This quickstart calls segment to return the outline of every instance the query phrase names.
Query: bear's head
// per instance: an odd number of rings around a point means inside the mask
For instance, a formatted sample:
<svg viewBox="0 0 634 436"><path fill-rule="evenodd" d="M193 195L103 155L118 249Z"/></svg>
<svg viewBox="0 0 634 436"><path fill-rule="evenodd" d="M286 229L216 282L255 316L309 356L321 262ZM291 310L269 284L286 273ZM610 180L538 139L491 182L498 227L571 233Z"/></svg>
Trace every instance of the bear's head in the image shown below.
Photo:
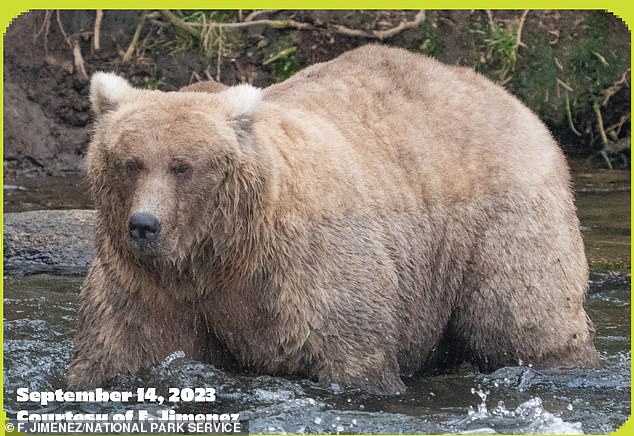
<svg viewBox="0 0 634 436"><path fill-rule="evenodd" d="M91 80L90 96L96 119L95 131L87 154L86 171L99 217L97 245L107 244L112 250L134 258L136 264L145 262L175 264L190 256L216 235L219 239L230 236L236 231L230 227L253 214L254 203L265 187L270 162L252 138L253 117L261 99L261 91L249 85L240 85L215 93L193 92L165 92L133 88L126 80L112 73L96 73Z"/></svg>

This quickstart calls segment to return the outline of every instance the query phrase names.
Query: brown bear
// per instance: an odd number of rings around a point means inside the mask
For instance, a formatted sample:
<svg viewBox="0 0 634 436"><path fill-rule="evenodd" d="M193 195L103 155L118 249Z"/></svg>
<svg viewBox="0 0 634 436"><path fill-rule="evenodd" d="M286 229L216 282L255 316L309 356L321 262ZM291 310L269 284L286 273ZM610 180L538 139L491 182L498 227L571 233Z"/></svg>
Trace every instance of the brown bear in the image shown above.
<svg viewBox="0 0 634 436"><path fill-rule="evenodd" d="M75 350L66 379L71 387L96 386L120 373L132 373L156 364L177 349L191 358L219 364L230 362L256 373L300 376L380 394L394 394L405 390L401 377L424 373L468 360L485 372L522 361L536 366L591 367L598 365L593 328L583 308L588 272L565 159L549 132L533 113L501 88L469 69L449 66L401 49L368 45L302 71L285 82L260 90L246 84L222 89L215 84L198 86L188 92L165 92L134 89L124 79L107 72L93 75L90 97L98 120L87 158L87 172L98 213L96 259L83 286Z"/></svg>

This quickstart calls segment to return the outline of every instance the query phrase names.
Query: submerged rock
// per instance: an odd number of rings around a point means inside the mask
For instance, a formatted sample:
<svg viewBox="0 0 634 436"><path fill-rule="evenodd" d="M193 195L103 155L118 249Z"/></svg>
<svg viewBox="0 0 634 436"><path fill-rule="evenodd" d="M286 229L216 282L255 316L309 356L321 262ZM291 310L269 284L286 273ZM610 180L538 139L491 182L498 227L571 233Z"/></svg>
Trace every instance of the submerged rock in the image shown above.
<svg viewBox="0 0 634 436"><path fill-rule="evenodd" d="M4 214L4 268L5 274L67 273L85 273L94 257L95 217L95 212L91 210L44 210Z"/></svg>

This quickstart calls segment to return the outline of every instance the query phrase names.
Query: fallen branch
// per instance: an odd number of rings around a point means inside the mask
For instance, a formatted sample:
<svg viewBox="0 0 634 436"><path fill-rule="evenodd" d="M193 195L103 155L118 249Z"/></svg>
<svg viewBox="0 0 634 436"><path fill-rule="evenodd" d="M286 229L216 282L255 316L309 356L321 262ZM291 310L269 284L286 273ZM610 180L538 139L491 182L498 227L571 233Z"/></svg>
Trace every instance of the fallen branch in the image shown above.
<svg viewBox="0 0 634 436"><path fill-rule="evenodd" d="M405 21L392 28L384 30L374 30L368 31L355 29L351 29L342 25L334 25L333 27L336 32L347 36L358 37L382 40L395 36L403 31L420 25L426 18L425 10L420 10L412 21Z"/></svg>
<svg viewBox="0 0 634 436"><path fill-rule="evenodd" d="M94 28L93 41L93 48L95 52L100 50L100 30L103 17L103 10L97 10L96 13Z"/></svg>

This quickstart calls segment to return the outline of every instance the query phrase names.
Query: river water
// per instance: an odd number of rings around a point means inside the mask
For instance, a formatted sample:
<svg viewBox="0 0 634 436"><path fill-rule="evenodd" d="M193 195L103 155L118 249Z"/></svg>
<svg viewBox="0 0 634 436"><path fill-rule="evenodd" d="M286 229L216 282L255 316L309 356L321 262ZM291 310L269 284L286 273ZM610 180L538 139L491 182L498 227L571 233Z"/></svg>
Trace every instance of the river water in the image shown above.
<svg viewBox="0 0 634 436"><path fill-rule="evenodd" d="M406 380L408 392L398 397L377 397L342 390L337 386L323 387L306 380L247 375L222 371L210 365L188 361L177 353L158 366L138 375L121 377L107 387L113 390L130 390L143 386L154 386L165 396L169 387L216 387L218 399L211 407L207 404L176 406L178 413L239 413L249 424L252 433L505 433L599 434L615 431L630 415L631 356L630 333L630 191L623 189L587 188L587 182L578 194L577 203L590 263L595 271L591 276L587 309L597 328L597 347L601 354L602 368L593 370L535 370L524 363L484 375L465 365L451 374ZM75 327L81 276L40 275L4 277L4 407L11 418L19 410L28 409L43 412L118 412L133 408L150 410L158 414L166 405L108 403L96 406L83 403L53 403L43 408L16 402L16 389L22 387L42 391L64 388L63 375L72 351L72 338ZM89 204L85 196L68 194L78 182L59 181L5 189L5 211L61 207L81 207ZM38 194L36 186L46 186ZM69 205L64 198L72 198Z"/></svg>

